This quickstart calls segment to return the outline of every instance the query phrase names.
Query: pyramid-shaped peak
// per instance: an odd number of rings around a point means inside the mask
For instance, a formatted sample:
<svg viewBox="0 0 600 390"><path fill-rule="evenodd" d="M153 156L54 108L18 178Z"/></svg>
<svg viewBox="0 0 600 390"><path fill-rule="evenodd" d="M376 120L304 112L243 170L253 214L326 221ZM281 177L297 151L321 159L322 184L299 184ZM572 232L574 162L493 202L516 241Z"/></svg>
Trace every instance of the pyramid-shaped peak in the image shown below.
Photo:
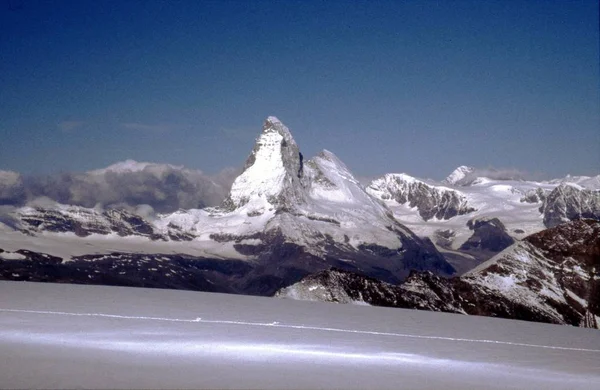
<svg viewBox="0 0 600 390"><path fill-rule="evenodd" d="M273 116L268 116L265 121L265 127L270 126L283 126L283 124L277 117Z"/></svg>
<svg viewBox="0 0 600 390"><path fill-rule="evenodd" d="M290 130L275 116L270 116L264 121L263 128L263 133L267 133L276 132L280 134L286 138L292 138Z"/></svg>
<svg viewBox="0 0 600 390"><path fill-rule="evenodd" d="M245 164L244 171L233 183L227 203L234 207L240 207L248 203L262 204L266 201L272 205L299 201L303 198L300 182L303 172L303 158L288 128L277 118L270 115L264 122L262 132L257 139L253 149Z"/></svg>

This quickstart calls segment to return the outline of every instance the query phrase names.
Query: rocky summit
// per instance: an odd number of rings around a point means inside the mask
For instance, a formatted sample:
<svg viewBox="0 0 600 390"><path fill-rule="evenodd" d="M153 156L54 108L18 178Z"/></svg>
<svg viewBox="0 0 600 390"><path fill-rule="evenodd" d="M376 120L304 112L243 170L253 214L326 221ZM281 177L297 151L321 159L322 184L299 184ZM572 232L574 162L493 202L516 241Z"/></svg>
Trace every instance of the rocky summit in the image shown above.
<svg viewBox="0 0 600 390"><path fill-rule="evenodd" d="M419 237L398 221L384 203L368 193L345 165L331 152L326 150L305 161L289 129L275 117L268 117L241 173L235 180L227 197L220 207L183 210L147 218L124 211L95 209L60 204L19 208L12 213L10 225L2 223L0 265L5 279L60 281L91 283L132 284L146 286L181 286L188 288L251 294L269 295L309 274L333 267L362 273L393 283L401 282L413 269L448 276L455 272L429 239ZM142 270L132 279L129 271L136 268ZM55 259L40 262L35 259Z"/></svg>

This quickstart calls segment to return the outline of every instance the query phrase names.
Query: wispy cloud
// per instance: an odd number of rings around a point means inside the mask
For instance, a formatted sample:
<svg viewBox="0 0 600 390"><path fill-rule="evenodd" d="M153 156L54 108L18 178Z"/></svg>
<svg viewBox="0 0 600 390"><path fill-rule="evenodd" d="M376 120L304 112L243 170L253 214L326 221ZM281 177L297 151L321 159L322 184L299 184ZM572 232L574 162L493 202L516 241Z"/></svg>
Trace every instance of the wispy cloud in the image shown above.
<svg viewBox="0 0 600 390"><path fill-rule="evenodd" d="M65 132L70 132L75 130L79 128L85 124L87 122L81 121L63 121L59 123L58 122L57 126L60 131Z"/></svg>
<svg viewBox="0 0 600 390"><path fill-rule="evenodd" d="M136 122L128 122L126 123L121 123L121 126L127 129L137 131L151 132L160 133L170 132L178 129L182 126L171 124L148 124Z"/></svg>

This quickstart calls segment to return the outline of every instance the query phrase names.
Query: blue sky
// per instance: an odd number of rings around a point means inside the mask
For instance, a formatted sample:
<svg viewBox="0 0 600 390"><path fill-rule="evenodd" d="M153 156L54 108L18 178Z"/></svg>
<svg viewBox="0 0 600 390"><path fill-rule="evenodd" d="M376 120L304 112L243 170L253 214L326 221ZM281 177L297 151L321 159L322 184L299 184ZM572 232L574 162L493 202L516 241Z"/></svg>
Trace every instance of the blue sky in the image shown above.
<svg viewBox="0 0 600 390"><path fill-rule="evenodd" d="M442 178L458 165L515 168L545 178L576 174L600 174L600 94L598 1L211 1L65 1L1 0L0 8L0 169L31 173L90 170L130 158L140 161L165 162L211 172L243 164L267 115L276 115L289 126L305 157L326 148L334 152L358 175L370 176L388 172L405 172L419 177Z"/></svg>

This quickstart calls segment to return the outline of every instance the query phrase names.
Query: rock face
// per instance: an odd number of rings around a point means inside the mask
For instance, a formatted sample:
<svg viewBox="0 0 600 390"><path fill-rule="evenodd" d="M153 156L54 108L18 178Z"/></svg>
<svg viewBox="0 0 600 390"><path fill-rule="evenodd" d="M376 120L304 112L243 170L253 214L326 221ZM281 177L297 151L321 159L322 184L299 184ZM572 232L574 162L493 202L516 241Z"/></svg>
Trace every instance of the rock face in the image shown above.
<svg viewBox="0 0 600 390"><path fill-rule="evenodd" d="M499 252L513 244L516 241L508 234L504 225L498 218L475 218L468 221L467 225L474 233L466 242L461 245L460 250L481 250L493 252Z"/></svg>
<svg viewBox="0 0 600 390"><path fill-rule="evenodd" d="M276 296L298 299L336 301L329 297L348 296L351 301L360 300L370 304L499 317L598 328L600 323L600 222L592 220L577 220L534 234L504 250L493 258L460 277L445 279L428 272L414 272L400 285L390 285L356 275L335 276L337 271L329 271L333 276L322 274L307 278L297 284L280 291Z"/></svg>
<svg viewBox="0 0 600 390"><path fill-rule="evenodd" d="M392 283L398 283L409 275L411 270L430 271L444 275L452 275L455 271L429 240L420 238L396 220L383 202L370 195L340 160L326 149L310 160L305 161L288 128L275 117L268 117L242 172L235 180L228 196L221 207L185 210L159 215L151 219L120 211L103 211L63 205L46 208L21 208L14 213L16 230L33 236L24 241L37 247L35 235L52 236L54 243L73 238L71 233L85 240L83 245L93 245L95 254L111 254L116 261L127 261L129 253L115 253L114 247L129 242L128 250L155 258L163 253L172 254L175 249L202 263L225 261L244 261L249 265L242 272L224 275L218 263L212 266L220 276L208 280L214 284L211 288L250 294L269 295L309 274L333 267L362 273ZM53 255L51 246L46 250L36 249L36 253ZM86 275L85 282L97 280ZM98 240L96 236L108 236L106 240ZM175 245L180 241L186 241L185 245ZM139 243L139 253L135 248L135 243ZM194 270L180 272L196 274ZM147 241L152 244L149 250L146 245Z"/></svg>
<svg viewBox="0 0 600 390"><path fill-rule="evenodd" d="M307 277L294 285L281 289L276 293L274 297L300 300L341 303L364 304L387 307L412 308L426 310L464 313L461 308L452 305L453 299L449 299L447 305L444 298L453 298L453 292L450 284L428 272L418 274L413 272L402 285L394 285L348 271L332 268Z"/></svg>
<svg viewBox="0 0 600 390"><path fill-rule="evenodd" d="M432 186L414 178L404 174L386 174L381 178L374 180L367 189L370 194L384 200L394 200L400 204L408 204L409 207L416 207L422 219L426 221L435 217L442 220L473 212L475 208L469 206L466 197L458 191L447 188Z"/></svg>
<svg viewBox="0 0 600 390"><path fill-rule="evenodd" d="M301 180L303 176L303 158L296 143L289 130L276 117L268 117L264 124L262 132L245 164L243 172L233 183L229 196L225 202L226 207L236 209L251 201L259 204L261 200L266 200L272 205L282 207L288 205L301 203L305 201Z"/></svg>
<svg viewBox="0 0 600 390"><path fill-rule="evenodd" d="M547 194L542 188L538 187L538 188L527 191L524 195L520 200L521 202L530 203L539 203L545 201Z"/></svg>
<svg viewBox="0 0 600 390"><path fill-rule="evenodd" d="M547 227L553 227L566 221L584 218L590 218L600 220L600 190L594 190L586 189L576 185L570 184L561 184L551 191L545 199L539 211L544 215L544 225Z"/></svg>

